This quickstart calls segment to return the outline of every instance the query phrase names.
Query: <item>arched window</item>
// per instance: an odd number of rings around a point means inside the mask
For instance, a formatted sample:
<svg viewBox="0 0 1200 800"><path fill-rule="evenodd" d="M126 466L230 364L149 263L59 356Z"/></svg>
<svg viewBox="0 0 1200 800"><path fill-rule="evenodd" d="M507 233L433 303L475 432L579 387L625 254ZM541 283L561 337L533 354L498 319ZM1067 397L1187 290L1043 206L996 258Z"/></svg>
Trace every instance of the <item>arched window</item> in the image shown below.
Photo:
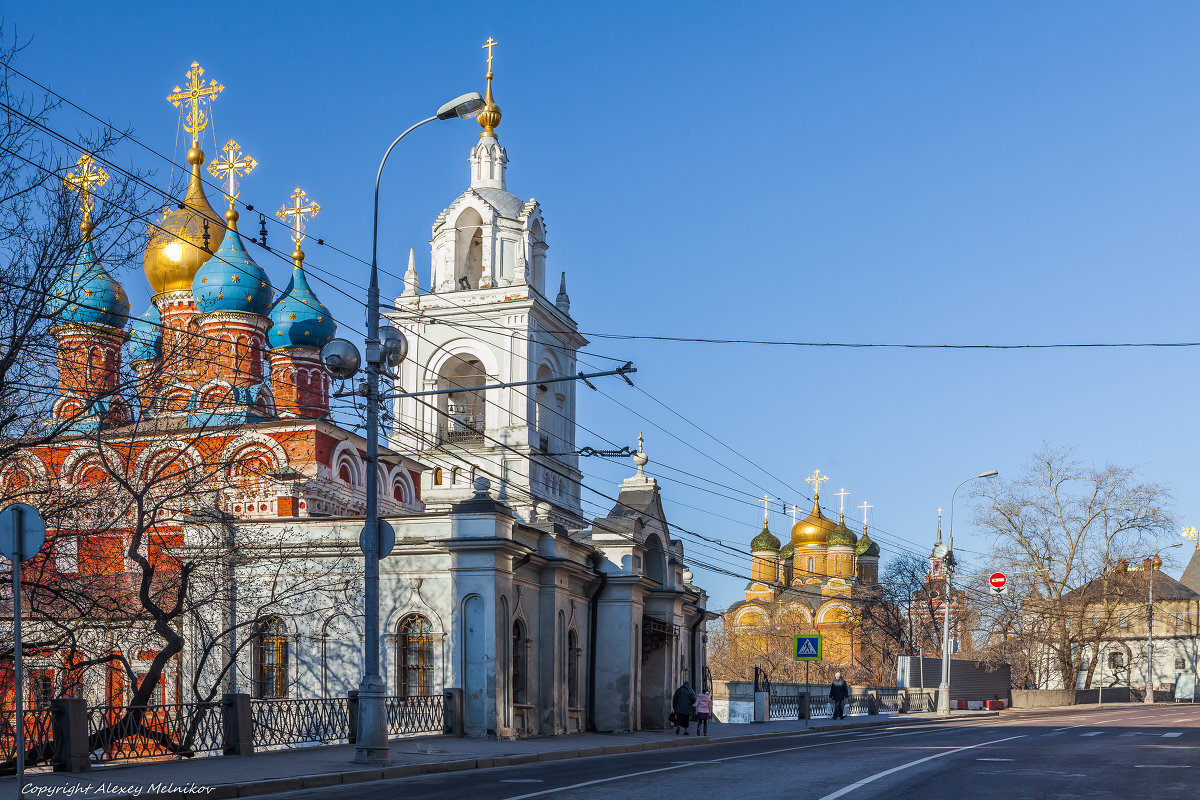
<svg viewBox="0 0 1200 800"><path fill-rule="evenodd" d="M412 613L401 620L398 631L397 654L398 695L405 697L428 696L433 693L433 668L434 640L431 623L426 617Z"/></svg>
<svg viewBox="0 0 1200 800"><path fill-rule="evenodd" d="M568 707L575 708L579 706L579 681L581 654L578 633L573 629L568 632L567 643L567 655L568 659L567 668L567 679Z"/></svg>
<svg viewBox="0 0 1200 800"><path fill-rule="evenodd" d="M434 485L438 486L442 485L443 481L443 472L441 468L435 468L433 476L433 481Z"/></svg>
<svg viewBox="0 0 1200 800"><path fill-rule="evenodd" d="M814 573L815 567L814 558L809 557L807 564L807 570L810 574L810 575Z"/></svg>
<svg viewBox="0 0 1200 800"><path fill-rule="evenodd" d="M525 704L527 696L528 663L527 654L526 631L524 623L519 619L514 621L512 632L512 678L511 682L512 692L512 703L517 704Z"/></svg>
<svg viewBox="0 0 1200 800"><path fill-rule="evenodd" d="M279 617L271 617L263 622L255 639L253 648L255 681L255 695L259 698L279 698L286 697L288 693L288 641L286 627Z"/></svg>

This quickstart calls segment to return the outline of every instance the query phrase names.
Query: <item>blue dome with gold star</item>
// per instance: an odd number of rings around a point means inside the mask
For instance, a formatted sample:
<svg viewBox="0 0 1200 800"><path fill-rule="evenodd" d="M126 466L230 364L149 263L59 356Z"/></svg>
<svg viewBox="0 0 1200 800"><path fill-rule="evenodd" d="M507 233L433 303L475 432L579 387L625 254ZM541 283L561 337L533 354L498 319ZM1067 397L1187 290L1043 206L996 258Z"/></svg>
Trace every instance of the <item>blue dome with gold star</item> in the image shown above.
<svg viewBox="0 0 1200 800"><path fill-rule="evenodd" d="M131 326L131 335L128 345L132 362L157 359L161 354L163 337L161 325L161 316L158 308L152 303L148 310L138 318L133 319Z"/></svg>
<svg viewBox="0 0 1200 800"><path fill-rule="evenodd" d="M268 334L269 345L273 349L304 347L319 349L332 339L337 327L328 310L316 297L310 288L301 264L303 257L302 253L296 258L291 281L287 288L270 313L272 324Z"/></svg>
<svg viewBox="0 0 1200 800"><path fill-rule="evenodd" d="M199 313L230 312L267 316L270 310L273 293L264 270L255 263L248 253L233 221L230 221L229 230L217 252L201 266L193 278L192 292Z"/></svg>
<svg viewBox="0 0 1200 800"><path fill-rule="evenodd" d="M77 261L51 288L47 305L50 313L60 325L79 325L123 330L128 317L130 306L121 285L104 270L96 255L90 238L85 235Z"/></svg>

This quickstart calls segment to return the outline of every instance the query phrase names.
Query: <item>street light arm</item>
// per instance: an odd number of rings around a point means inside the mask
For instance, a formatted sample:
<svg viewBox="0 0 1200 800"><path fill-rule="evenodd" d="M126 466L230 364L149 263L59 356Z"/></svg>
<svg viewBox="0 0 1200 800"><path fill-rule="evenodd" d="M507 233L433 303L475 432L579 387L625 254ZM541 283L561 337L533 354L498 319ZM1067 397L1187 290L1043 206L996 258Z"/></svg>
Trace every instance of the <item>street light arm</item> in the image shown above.
<svg viewBox="0 0 1200 800"><path fill-rule="evenodd" d="M418 122L407 129L396 138L387 149L381 161L377 175L374 193L373 231L372 240L372 267L377 263L377 250L380 186L383 169L392 151L408 134L427 123L437 120L439 116L435 115ZM372 286L376 291L378 287L376 272L373 268L371 276Z"/></svg>

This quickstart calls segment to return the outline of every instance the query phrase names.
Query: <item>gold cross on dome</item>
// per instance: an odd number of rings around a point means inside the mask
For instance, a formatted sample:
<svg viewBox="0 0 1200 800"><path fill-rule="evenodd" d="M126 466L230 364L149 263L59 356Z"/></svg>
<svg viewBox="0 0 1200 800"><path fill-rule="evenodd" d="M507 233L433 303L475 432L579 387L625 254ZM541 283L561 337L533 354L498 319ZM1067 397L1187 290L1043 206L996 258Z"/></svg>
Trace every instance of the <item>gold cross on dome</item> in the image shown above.
<svg viewBox="0 0 1200 800"><path fill-rule="evenodd" d="M185 101L190 107L184 126L186 130L193 134L193 139L198 141L198 133L207 126L207 119L201 108L202 104L207 103L211 104L225 88L214 79L206 87L201 77L204 73L204 69L197 62L193 62L187 74L190 80L188 87L184 89L177 85L167 98L176 108Z"/></svg>
<svg viewBox="0 0 1200 800"><path fill-rule="evenodd" d="M769 503L775 499L769 497L769 494L764 494L762 501L764 504L764 524L768 519Z"/></svg>
<svg viewBox="0 0 1200 800"><path fill-rule="evenodd" d="M844 514L845 497L849 496L850 493L843 488L842 488L834 495L839 497L840 500L839 511L840 514Z"/></svg>
<svg viewBox="0 0 1200 800"><path fill-rule="evenodd" d="M306 203L307 196L305 191L297 187L291 195L292 205L290 206L285 203L277 213L278 217L285 221L289 221L292 228L292 233L291 237L297 245L301 243L305 237L304 230L306 219L315 216L320 210L319 204L310 201Z"/></svg>
<svg viewBox="0 0 1200 800"><path fill-rule="evenodd" d="M822 482L828 481L828 477L820 475L820 470L814 470L813 475L805 479L805 481L813 485L814 495L819 495L820 486Z"/></svg>
<svg viewBox="0 0 1200 800"><path fill-rule="evenodd" d="M793 525L795 525L798 512L800 510L798 506L793 505L789 513L790 513L791 517L793 521Z"/></svg>
<svg viewBox="0 0 1200 800"><path fill-rule="evenodd" d="M499 44L489 35L488 41L481 47L488 50L487 63L487 69L490 74L492 71L492 58L493 60L492 48Z"/></svg>
<svg viewBox="0 0 1200 800"><path fill-rule="evenodd" d="M64 183L67 188L78 193L80 197L80 203L85 222L90 220L90 216L94 206L94 191L104 185L109 178L108 173L96 165L92 156L84 153L77 162L77 171L69 172L64 179Z"/></svg>
<svg viewBox="0 0 1200 800"><path fill-rule="evenodd" d="M1182 537L1197 544L1197 549L1200 549L1200 534L1196 527L1184 527L1182 533Z"/></svg>
<svg viewBox="0 0 1200 800"><path fill-rule="evenodd" d="M857 507L863 512L863 518L864 530L866 530L868 513L869 509L875 507L864 500L864 503Z"/></svg>
<svg viewBox="0 0 1200 800"><path fill-rule="evenodd" d="M222 150L224 157L215 159L208 164L208 170L214 177L227 182L226 194L231 202L238 197L240 193L236 182L237 178L250 174L258 164L252 156L242 154L240 146L231 138Z"/></svg>

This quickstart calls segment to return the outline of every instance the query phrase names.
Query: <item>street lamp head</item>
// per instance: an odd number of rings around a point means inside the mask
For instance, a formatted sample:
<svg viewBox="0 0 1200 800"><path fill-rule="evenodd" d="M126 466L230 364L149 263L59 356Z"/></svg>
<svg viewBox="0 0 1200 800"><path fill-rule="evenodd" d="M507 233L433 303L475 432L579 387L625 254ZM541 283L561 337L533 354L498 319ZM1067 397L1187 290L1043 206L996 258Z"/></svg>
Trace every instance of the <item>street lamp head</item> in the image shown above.
<svg viewBox="0 0 1200 800"><path fill-rule="evenodd" d="M440 120L450 119L456 117L467 119L473 118L483 109L485 104L483 99L476 91L462 95L442 105L436 113L436 118Z"/></svg>
<svg viewBox="0 0 1200 800"><path fill-rule="evenodd" d="M323 347L320 354L321 361L327 371L336 379L345 380L357 373L361 365L360 353L353 343L341 338L335 338Z"/></svg>
<svg viewBox="0 0 1200 800"><path fill-rule="evenodd" d="M993 478L999 475L998 470L989 470L979 474L977 477L980 478Z"/></svg>

